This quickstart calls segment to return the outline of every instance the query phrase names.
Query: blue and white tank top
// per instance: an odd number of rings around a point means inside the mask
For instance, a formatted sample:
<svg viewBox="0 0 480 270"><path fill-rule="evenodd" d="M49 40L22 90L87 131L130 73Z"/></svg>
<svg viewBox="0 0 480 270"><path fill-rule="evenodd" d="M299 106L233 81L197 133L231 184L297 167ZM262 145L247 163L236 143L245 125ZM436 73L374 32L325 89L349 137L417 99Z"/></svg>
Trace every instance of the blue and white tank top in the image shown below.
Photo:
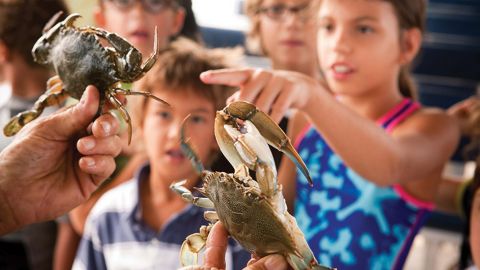
<svg viewBox="0 0 480 270"><path fill-rule="evenodd" d="M362 177L346 166L342 160L328 145L321 136L312 126L308 126L297 139L296 148L308 167L313 179L314 187L310 187L306 179L301 173L297 172L297 190L295 204L295 217L319 263L343 270L353 269L358 270L402 269L414 238L433 207L432 203L421 201L406 193L400 185L395 185L387 187L380 187ZM389 133L399 123L419 108L419 104L409 99L405 99L376 122Z"/></svg>

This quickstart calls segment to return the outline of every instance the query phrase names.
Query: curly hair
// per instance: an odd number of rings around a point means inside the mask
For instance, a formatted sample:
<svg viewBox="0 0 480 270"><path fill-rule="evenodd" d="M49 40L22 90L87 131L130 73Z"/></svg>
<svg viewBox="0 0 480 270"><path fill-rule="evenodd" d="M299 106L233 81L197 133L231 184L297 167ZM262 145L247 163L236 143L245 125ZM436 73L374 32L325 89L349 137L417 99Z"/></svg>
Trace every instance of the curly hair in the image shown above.
<svg viewBox="0 0 480 270"><path fill-rule="evenodd" d="M64 16L68 14L68 9L65 3L61 0L0 0L0 40L11 50L17 53L31 65L37 65L33 60L31 50L36 41L42 34L42 30L45 25L57 12L62 11Z"/></svg>

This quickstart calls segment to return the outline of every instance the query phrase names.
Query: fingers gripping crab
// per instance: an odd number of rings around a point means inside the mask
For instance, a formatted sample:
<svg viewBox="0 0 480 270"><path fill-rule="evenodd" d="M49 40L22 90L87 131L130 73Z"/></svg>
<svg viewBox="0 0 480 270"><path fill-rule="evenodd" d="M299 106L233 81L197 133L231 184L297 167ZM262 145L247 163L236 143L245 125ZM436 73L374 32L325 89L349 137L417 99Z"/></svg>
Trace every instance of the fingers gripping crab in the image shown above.
<svg viewBox="0 0 480 270"><path fill-rule="evenodd" d="M277 174L272 155L267 143L288 155L302 171L311 183L311 179L305 165L288 138L273 120L250 103L242 102L236 102L217 112L215 123L215 136L222 152L235 169L234 174L228 174L224 172L212 172L205 170L189 144L184 137L184 126L181 132L182 149L189 157L197 171L199 171L203 181L203 186L197 190L206 197L194 197L190 191L183 186L185 181L175 183L170 187L186 200L198 206L217 210L215 211L205 211L205 218L213 224L202 226L199 233L188 236L182 246L180 258L183 265L197 265L197 254L204 248L209 231L215 222L220 220L232 236L246 249L257 256L261 257L275 253L284 255L291 266L295 269L329 269L318 264L295 220L288 212L281 188L277 181ZM249 174L249 169L254 170L256 174L256 181Z"/></svg>
<svg viewBox="0 0 480 270"><path fill-rule="evenodd" d="M45 107L60 104L66 97L70 96L76 99L80 99L86 87L91 84L95 85L100 92L100 101L99 114L106 100L119 110L128 125L129 144L131 140L132 129L130 117L127 111L116 96L117 94L132 95L144 95L166 104L167 103L147 92L134 92L121 88L120 82L131 83L141 78L154 64L157 58L158 50L157 31L155 31L154 52L142 65L142 54L124 39L114 33L110 33L102 29L89 26L80 28L74 26L75 19L82 17L78 14L71 14L65 20L53 25L61 15L60 11L46 25L42 35L33 47L32 52L35 61L40 64L52 65L57 75L47 80L47 90L36 102L31 110L19 113L8 122L4 128L4 135L13 136L25 125L39 116L43 111ZM99 40L107 41L112 47L103 47Z"/></svg>

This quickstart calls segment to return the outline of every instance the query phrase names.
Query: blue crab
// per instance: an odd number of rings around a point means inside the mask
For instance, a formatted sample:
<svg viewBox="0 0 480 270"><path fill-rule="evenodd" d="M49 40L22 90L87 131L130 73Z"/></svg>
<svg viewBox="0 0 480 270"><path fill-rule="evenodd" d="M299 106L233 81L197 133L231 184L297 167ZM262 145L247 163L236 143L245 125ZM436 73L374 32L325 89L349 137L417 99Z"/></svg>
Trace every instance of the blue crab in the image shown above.
<svg viewBox="0 0 480 270"><path fill-rule="evenodd" d="M206 239L211 228L216 221L220 220L233 238L237 240L245 249L259 257L275 253L284 255L291 266L294 270L315 269L331 269L318 264L303 235L297 225L295 218L288 213L281 186L277 182L277 173L269 144L286 154L292 159L311 183L310 175L304 163L292 145L290 140L274 121L250 103L238 101L231 104L217 113L215 121L215 136L221 151L236 170L232 175L224 172L211 172L204 169L188 141L184 138L184 126L181 131L181 141L182 149L190 159L203 180L203 186L197 190L206 197L196 197L184 186L185 180L172 184L171 188L189 202L201 207L215 209L215 211L205 211L205 218L212 224L200 227L200 232L187 237L181 248L180 260L184 266L197 264L198 254L205 246ZM256 181L249 174L249 170L254 170L256 175Z"/></svg>
<svg viewBox="0 0 480 270"><path fill-rule="evenodd" d="M131 95L145 95L168 105L166 102L154 96L148 92L136 92L128 90L122 88L120 82L131 83L141 78L156 62L158 51L157 31L155 30L154 51L148 59L142 64L142 54L122 37L99 28L88 26L80 28L74 26L75 19L82 17L78 14L72 14L60 22L54 25L60 16L61 12L55 15L46 25L42 35L37 41L32 50L33 59L38 63L52 66L57 75L47 80L47 90L35 103L32 109L18 114L11 119L5 126L3 131L6 136L13 136L26 124L40 116L45 107L60 104L69 96L79 100L86 87L91 84L95 85L101 93L100 98L99 115L106 100L119 110L128 125L128 140L130 144L132 131L130 116L124 106L117 98L116 94ZM101 40L108 42L112 47L102 46Z"/></svg>

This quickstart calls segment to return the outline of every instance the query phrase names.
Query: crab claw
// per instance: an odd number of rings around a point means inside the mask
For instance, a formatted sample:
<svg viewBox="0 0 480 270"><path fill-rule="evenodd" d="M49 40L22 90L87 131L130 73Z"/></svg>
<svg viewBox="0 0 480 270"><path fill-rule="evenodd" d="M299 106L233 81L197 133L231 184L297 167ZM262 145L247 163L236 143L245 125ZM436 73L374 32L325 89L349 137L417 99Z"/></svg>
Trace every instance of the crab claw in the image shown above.
<svg viewBox="0 0 480 270"><path fill-rule="evenodd" d="M205 170L203 165L200 160L196 154L193 150L187 139L185 137L185 125L187 120L189 119L190 115L188 115L183 121L181 125L180 137L181 149L184 154L189 158L193 166L196 170L199 174L200 173Z"/></svg>
<svg viewBox="0 0 480 270"><path fill-rule="evenodd" d="M238 101L232 103L223 109L224 113L230 116L244 120L250 120L258 129L261 135L266 139L269 144L285 154L291 159L302 172L307 179L310 185L312 186L313 182L305 164L293 146L290 140L280 127L266 114L256 108L253 104L242 101Z"/></svg>

